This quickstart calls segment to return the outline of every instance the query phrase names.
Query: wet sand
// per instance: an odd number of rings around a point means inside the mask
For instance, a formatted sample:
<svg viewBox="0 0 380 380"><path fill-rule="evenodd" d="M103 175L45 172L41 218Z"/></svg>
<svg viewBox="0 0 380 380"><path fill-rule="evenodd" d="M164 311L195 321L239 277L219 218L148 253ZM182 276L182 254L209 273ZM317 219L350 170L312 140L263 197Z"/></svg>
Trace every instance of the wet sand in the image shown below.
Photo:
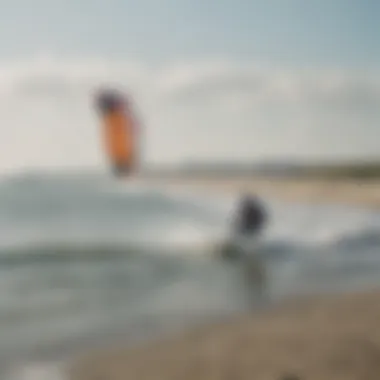
<svg viewBox="0 0 380 380"><path fill-rule="evenodd" d="M254 315L237 317L230 321L196 329L186 333L131 349L116 348L90 353L79 358L73 365L69 374L71 380L125 380L129 379L152 380L178 380L236 380L240 379L253 380L378 380L380 376L380 290L361 293L329 296L305 300L298 300L275 306L272 310L263 311Z"/></svg>

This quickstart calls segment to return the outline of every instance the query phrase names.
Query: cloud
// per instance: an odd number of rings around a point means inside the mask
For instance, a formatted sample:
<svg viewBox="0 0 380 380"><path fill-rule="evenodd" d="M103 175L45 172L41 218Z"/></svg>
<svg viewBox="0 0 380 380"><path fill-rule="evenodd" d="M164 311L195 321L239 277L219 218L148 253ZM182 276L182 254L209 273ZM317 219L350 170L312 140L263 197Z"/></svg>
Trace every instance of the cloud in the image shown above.
<svg viewBox="0 0 380 380"><path fill-rule="evenodd" d="M191 105L196 102L215 101L226 98L239 98L244 105L249 100L252 105L275 104L325 106L356 107L377 107L380 103L380 73L354 72L338 70L321 69L317 70L287 69L224 61L191 62L155 68L132 62L115 62L98 59L82 59L64 61L50 57L40 57L34 60L9 64L0 66L0 79L3 95L30 96L43 96L47 98L57 95L70 95L81 92L84 96L102 85L117 86L147 98L154 97L156 102L171 102Z"/></svg>
<svg viewBox="0 0 380 380"><path fill-rule="evenodd" d="M61 59L47 56L29 60L0 64L0 116L3 122L0 128L0 149L6 153L5 161L18 163L30 159L36 163L47 161L63 165L67 163L89 164L102 162L102 152L100 148L96 117L92 108L92 93L103 85L117 86L133 96L146 130L144 156L151 161L172 161L188 159L209 159L218 158L251 159L256 157L288 155L306 157L374 154L380 150L380 141L377 136L380 117L380 77L378 72L349 71L327 68L314 69L287 68L222 60L196 61L170 64L156 67L134 62L109 61L102 59Z"/></svg>
<svg viewBox="0 0 380 380"><path fill-rule="evenodd" d="M370 106L378 106L380 102L380 73L362 73L346 72L339 70L290 70L271 68L265 68L252 66L232 64L216 64L214 69L209 65L194 67L190 64L166 69L166 74L161 80L161 88L171 99L181 101L192 101L218 98L220 96L231 94L244 99L248 97L254 103L313 104L334 104L348 107L365 105Z"/></svg>

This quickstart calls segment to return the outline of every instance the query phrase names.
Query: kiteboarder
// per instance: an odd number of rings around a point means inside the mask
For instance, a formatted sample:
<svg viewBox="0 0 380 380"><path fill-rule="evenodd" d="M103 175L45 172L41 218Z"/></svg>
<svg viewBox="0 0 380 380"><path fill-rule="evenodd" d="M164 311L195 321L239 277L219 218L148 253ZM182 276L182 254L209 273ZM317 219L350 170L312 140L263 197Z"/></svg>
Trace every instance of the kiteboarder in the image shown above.
<svg viewBox="0 0 380 380"><path fill-rule="evenodd" d="M261 233L266 225L268 217L265 209L258 197L250 194L243 194L239 200L237 207L234 212L232 219L230 230L230 235L227 241L222 246L220 252L222 257L229 259L239 259L245 256L251 255L254 247L256 247Z"/></svg>
<svg viewBox="0 0 380 380"><path fill-rule="evenodd" d="M238 206L235 218L233 224L232 228L237 235L248 236L257 235L261 232L265 225L267 220L267 215L265 210L260 200L256 196L249 194L244 194L241 198Z"/></svg>

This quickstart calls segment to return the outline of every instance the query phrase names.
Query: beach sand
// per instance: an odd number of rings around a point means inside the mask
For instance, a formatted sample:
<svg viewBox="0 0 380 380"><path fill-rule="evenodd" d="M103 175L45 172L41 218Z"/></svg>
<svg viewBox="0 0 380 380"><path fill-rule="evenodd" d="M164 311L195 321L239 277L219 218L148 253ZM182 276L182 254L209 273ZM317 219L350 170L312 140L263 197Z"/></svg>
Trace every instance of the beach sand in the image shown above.
<svg viewBox="0 0 380 380"><path fill-rule="evenodd" d="M301 300L287 301L268 310L237 317L225 322L206 326L131 349L116 347L88 353L76 359L70 368L69 375L70 380L178 380L297 380L380 380L380 289L361 293L318 297ZM283 179L262 179L252 180L230 179L192 179L164 181L178 187L211 189L215 188L219 191L247 191L285 200L344 203L373 208L380 206L380 182L287 180Z"/></svg>
<svg viewBox="0 0 380 380"><path fill-rule="evenodd" d="M380 290L353 294L348 294L293 301L253 315L237 317L230 321L196 329L176 336L131 349L118 348L89 353L74 362L69 373L71 380L125 380L129 379L152 380L237 380L241 379L252 380L378 380L380 376Z"/></svg>

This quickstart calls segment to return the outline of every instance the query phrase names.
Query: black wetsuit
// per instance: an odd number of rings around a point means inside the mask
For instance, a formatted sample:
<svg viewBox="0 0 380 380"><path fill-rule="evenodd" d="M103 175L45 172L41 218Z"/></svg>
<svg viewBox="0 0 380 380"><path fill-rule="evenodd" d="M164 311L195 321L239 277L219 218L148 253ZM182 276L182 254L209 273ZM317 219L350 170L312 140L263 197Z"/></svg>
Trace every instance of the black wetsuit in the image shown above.
<svg viewBox="0 0 380 380"><path fill-rule="evenodd" d="M255 234L260 232L264 226L267 218L264 208L257 198L250 196L246 196L242 199L238 208L237 215L234 226L235 232L242 235L250 235Z"/></svg>

